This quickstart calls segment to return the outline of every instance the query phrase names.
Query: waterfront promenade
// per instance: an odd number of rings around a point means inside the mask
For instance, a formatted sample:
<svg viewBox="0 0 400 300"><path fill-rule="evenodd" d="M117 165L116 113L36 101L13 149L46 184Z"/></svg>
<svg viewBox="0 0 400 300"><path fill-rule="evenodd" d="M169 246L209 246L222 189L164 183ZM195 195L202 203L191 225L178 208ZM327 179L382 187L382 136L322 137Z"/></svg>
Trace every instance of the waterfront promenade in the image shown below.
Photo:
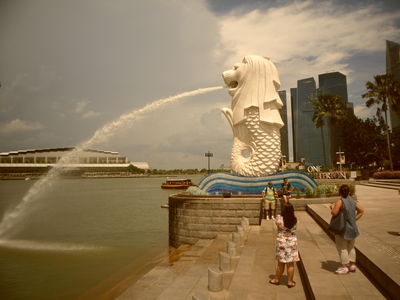
<svg viewBox="0 0 400 300"><path fill-rule="evenodd" d="M224 289L220 292L209 292L207 288L208 281L207 268L218 266L218 253L226 250L226 240L231 239L229 234L220 234L215 240L201 240L187 250L183 247L150 271L134 284L126 289L117 299L167 299L171 300L186 299L383 299L396 299L400 293L400 239L399 232L400 196L398 191L387 189L357 185L356 191L358 200L365 208L365 215L358 223L362 235L356 240L358 271L347 275L337 275L333 272L340 265L334 242L323 229L330 217L328 204L314 204L309 206L306 211L295 212L298 218L298 238L302 261L296 267L295 279L298 285L290 290L286 286L286 276L283 277L279 286L269 285L268 280L272 278L275 270L274 247L274 222L263 220L261 226L252 226L244 246L240 251L240 257L235 263L235 271L231 273L224 273Z"/></svg>

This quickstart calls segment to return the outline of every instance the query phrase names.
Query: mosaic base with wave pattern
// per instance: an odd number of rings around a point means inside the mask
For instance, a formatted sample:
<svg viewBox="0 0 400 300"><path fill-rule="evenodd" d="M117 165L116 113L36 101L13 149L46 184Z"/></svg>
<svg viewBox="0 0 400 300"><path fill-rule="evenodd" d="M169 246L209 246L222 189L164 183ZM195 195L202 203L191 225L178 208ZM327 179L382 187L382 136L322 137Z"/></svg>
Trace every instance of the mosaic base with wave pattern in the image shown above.
<svg viewBox="0 0 400 300"><path fill-rule="evenodd" d="M314 189L317 185L316 181L311 177L305 173L293 171L287 171L264 177L247 177L226 173L216 173L210 174L202 179L198 185L201 190L210 194L220 194L225 192L229 192L233 194L260 194L267 184L268 182L272 182L275 188L279 189L284 178L288 178L289 183L302 193L304 193L306 189Z"/></svg>

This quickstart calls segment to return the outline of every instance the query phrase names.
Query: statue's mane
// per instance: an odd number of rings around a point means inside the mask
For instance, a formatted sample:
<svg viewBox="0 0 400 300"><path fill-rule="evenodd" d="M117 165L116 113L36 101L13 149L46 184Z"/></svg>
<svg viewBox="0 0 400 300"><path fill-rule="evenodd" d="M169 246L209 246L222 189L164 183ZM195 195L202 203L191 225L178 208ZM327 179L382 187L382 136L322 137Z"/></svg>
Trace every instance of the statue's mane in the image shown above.
<svg viewBox="0 0 400 300"><path fill-rule="evenodd" d="M280 87L280 82L278 72L274 64L270 60L269 58L255 55L249 55L244 57L242 62L245 66L245 73L243 78L239 84L238 89L233 98L232 105L232 109L234 112L234 124L238 123L242 121L244 117L244 110L252 106L260 107L260 120L272 123L283 124L281 120L276 120L275 116L272 121L265 118L263 109L266 107L279 110L283 105L281 100L277 91ZM267 115L270 112L266 112Z"/></svg>

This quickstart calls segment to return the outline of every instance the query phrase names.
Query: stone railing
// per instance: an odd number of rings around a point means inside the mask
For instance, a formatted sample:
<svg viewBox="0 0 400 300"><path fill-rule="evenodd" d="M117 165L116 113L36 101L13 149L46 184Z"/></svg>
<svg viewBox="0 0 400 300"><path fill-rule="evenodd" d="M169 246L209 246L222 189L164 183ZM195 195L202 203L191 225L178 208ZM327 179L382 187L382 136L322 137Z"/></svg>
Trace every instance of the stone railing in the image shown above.
<svg viewBox="0 0 400 300"><path fill-rule="evenodd" d="M192 244L196 243L198 239L211 239L216 237L219 232L235 232L243 217L246 217L251 225L259 225L261 220L261 196L235 196L231 198L224 198L221 196L203 196L179 194L169 196L169 244L175 248L182 244Z"/></svg>
<svg viewBox="0 0 400 300"><path fill-rule="evenodd" d="M261 196L248 195L234 196L227 198L220 196L205 196L181 194L174 194L169 197L169 244L174 247L178 247L182 244L194 244L200 239L212 239L216 237L218 233L229 232L235 232L243 217L248 219L250 225L259 225L263 216ZM296 210L305 210L308 204L334 203L339 197L306 198L291 198L290 201ZM277 205L277 214L280 210L281 202L278 198Z"/></svg>

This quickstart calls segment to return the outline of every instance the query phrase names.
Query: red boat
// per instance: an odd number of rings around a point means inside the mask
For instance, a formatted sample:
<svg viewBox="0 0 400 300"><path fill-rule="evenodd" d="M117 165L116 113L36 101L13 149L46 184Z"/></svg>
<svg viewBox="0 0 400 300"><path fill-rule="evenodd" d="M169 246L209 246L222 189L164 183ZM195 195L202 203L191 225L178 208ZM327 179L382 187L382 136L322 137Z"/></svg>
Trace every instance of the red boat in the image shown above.
<svg viewBox="0 0 400 300"><path fill-rule="evenodd" d="M161 186L161 188L166 189L185 189L193 185L192 181L189 179L169 179L167 178L166 182L164 182Z"/></svg>

